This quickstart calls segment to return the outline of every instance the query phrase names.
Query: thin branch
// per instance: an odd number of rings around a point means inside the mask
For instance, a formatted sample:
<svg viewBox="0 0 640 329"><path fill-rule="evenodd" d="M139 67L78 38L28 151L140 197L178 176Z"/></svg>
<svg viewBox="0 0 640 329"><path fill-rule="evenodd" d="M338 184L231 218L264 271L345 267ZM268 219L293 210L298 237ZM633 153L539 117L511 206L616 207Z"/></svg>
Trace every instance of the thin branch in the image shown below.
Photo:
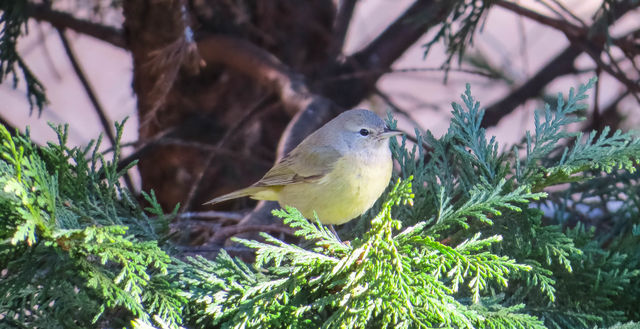
<svg viewBox="0 0 640 329"><path fill-rule="evenodd" d="M43 53L43 56L47 64L47 66L57 81L62 80L62 75L58 70L54 62L53 57L47 45L45 32L44 32L42 23L38 23L37 28L39 44L36 45L40 45ZM27 55L24 51L23 56Z"/></svg>
<svg viewBox="0 0 640 329"><path fill-rule="evenodd" d="M126 42L123 35L122 30L112 27L76 18L71 14L51 9L48 4L36 4L29 1L26 5L27 7L27 15L39 21L46 22L59 29L71 29L78 33L88 35L120 48L127 48Z"/></svg>
<svg viewBox="0 0 640 329"><path fill-rule="evenodd" d="M376 88L375 93L380 98L390 107L394 110L394 112L406 118L414 127L414 129L418 129L419 131L423 132L423 130L419 123L414 119L411 116L407 111L399 107L387 94ZM416 138L411 134L403 131L407 139L417 144L418 142Z"/></svg>
<svg viewBox="0 0 640 329"><path fill-rule="evenodd" d="M537 12L514 3L502 0L498 0L495 4L517 14L531 19L541 24L552 27L562 32L570 39L574 39L584 35L585 29L575 25L565 20L548 17Z"/></svg>
<svg viewBox="0 0 640 329"><path fill-rule="evenodd" d="M222 245L229 238L242 233L257 232L266 232L283 233L294 237L295 230L290 227L286 226L278 226L273 223L269 225L250 225L252 224L238 225L226 226L215 232L213 237L208 241L212 244L217 245Z"/></svg>
<svg viewBox="0 0 640 329"><path fill-rule="evenodd" d="M501 118L511 112L519 105L529 99L538 96L546 85L558 76L577 72L573 64L575 60L581 53L586 51L596 62L598 66L612 75L632 90L637 90L638 86L625 76L614 71L600 60L598 55L604 48L605 39L601 35L590 36L589 29L580 27L565 21L548 17L531 10L510 2L499 0L496 4L517 14L527 17L545 25L553 27L563 32L572 44L523 85L503 99L487 108L482 125L487 127L496 125ZM624 6L620 5L614 13L614 19L607 23L612 24L628 11L636 7L640 4L630 4ZM595 22L593 26L597 26L602 22Z"/></svg>
<svg viewBox="0 0 640 329"><path fill-rule="evenodd" d="M528 53L529 55L528 47L529 41L528 43L527 35L524 24L524 19L521 15L516 18L517 27L518 27L520 45L519 49L520 53L523 63L524 75L528 77L530 72L530 63Z"/></svg>
<svg viewBox="0 0 640 329"><path fill-rule="evenodd" d="M208 245L206 246L177 246L177 249L180 250L180 254L194 254L201 255L205 253L212 253L211 258L215 257L222 249L234 257L238 257L247 262L251 263L255 257L255 249L254 249L240 245L236 246Z"/></svg>
<svg viewBox="0 0 640 329"><path fill-rule="evenodd" d="M5 117L0 116L0 125L4 126L7 130L11 136L15 136L16 132L18 132L20 131L16 128L4 118Z"/></svg>
<svg viewBox="0 0 640 329"><path fill-rule="evenodd" d="M356 6L357 0L341 0L340 3L334 25L332 41L331 48L329 52L329 56L333 58L341 54L343 49L350 22L352 21L352 17Z"/></svg>
<svg viewBox="0 0 640 329"><path fill-rule="evenodd" d="M617 111L619 103L631 93L628 89L622 93L608 105L604 109L600 110L597 118L594 116L590 119L588 123L584 125L581 131L588 133L594 130L601 131L604 127L608 125L612 125L612 130L618 129L620 121Z"/></svg>
<svg viewBox="0 0 640 329"><path fill-rule="evenodd" d="M340 80L348 80L386 74L409 73L438 72L446 73L449 72L456 72L476 75L490 79L497 79L499 78L495 73L479 70L460 68L427 67L408 67L406 68L390 68L380 69L360 70L353 72L331 76L319 79L319 82L324 83Z"/></svg>
<svg viewBox="0 0 640 329"><path fill-rule="evenodd" d="M241 220L245 216L247 212L239 212L217 211L199 211L195 212L185 212L177 215L176 218L179 219L183 219L192 220L197 218L202 219L227 219L237 221Z"/></svg>
<svg viewBox="0 0 640 329"><path fill-rule="evenodd" d="M357 71L370 71L375 73L362 78L345 80L322 85L322 94L329 98L341 106L349 108L357 105L372 92L373 88L380 77L385 74L394 62L412 46L432 27L442 22L449 14L452 9L453 1L417 0L380 34L363 49L348 57L342 62L335 63L333 67L328 68L328 75L348 74Z"/></svg>
<svg viewBox="0 0 640 329"><path fill-rule="evenodd" d="M547 1L541 0L537 0L537 2L541 4L560 18L565 19L564 15L551 5L546 2Z"/></svg>
<svg viewBox="0 0 640 329"><path fill-rule="evenodd" d="M74 70L93 106L98 116L103 127L104 132L113 146L117 144L115 135L112 129L112 125L106 114L105 110L100 103L94 90L82 68L69 41L66 36L63 29L57 28L57 30L65 51ZM128 173L124 173L123 178L128 189L132 191L135 189L131 178Z"/></svg>
<svg viewBox="0 0 640 329"><path fill-rule="evenodd" d="M544 88L557 77L568 74L576 73L574 62L577 57L583 52L581 48L571 45L562 52L541 69L525 83L498 102L486 108L485 115L482 122L482 127L488 127L495 126L505 116L513 111L519 105L529 99L540 96Z"/></svg>
<svg viewBox="0 0 640 329"><path fill-rule="evenodd" d="M390 67L401 55L432 27L440 23L449 14L450 4L447 6L447 1L417 0L399 17L390 25L376 38L363 49L352 56L356 61L366 69L382 69Z"/></svg>
<svg viewBox="0 0 640 329"><path fill-rule="evenodd" d="M267 110L270 106L264 107L259 105L264 102L264 98L255 102L253 107L247 112L228 129L220 140L216 143L215 147L221 147L239 130L247 124L258 112ZM197 192L201 186L204 175L211 165L216 155L216 152L211 152L205 159L201 170L197 175L185 200L181 209L183 212L191 208Z"/></svg>
<svg viewBox="0 0 640 329"><path fill-rule="evenodd" d="M571 11L563 4L559 1L557 0L553 0L551 1L555 4L563 11L579 23L580 23L581 26L585 28L587 27L587 25L581 18L576 15Z"/></svg>
<svg viewBox="0 0 640 329"><path fill-rule="evenodd" d="M69 41L65 35L64 30L60 29L57 29L59 35L66 54L74 70L97 114L104 131L109 140L112 145L116 145L116 140L115 135L112 129L112 124L108 118L104 109L100 103L94 90L82 68Z"/></svg>
<svg viewBox="0 0 640 329"><path fill-rule="evenodd" d="M257 83L270 88L277 92L288 113L292 116L308 106L316 96L310 93L302 75L296 73L267 51L245 40L221 35L211 35L197 42L200 57L208 64L223 64L229 68L253 78Z"/></svg>
<svg viewBox="0 0 640 329"><path fill-rule="evenodd" d="M287 112L293 117L280 140L278 155L280 157L297 145L307 136L344 109L337 108L334 103L324 97L310 92L302 76L291 69L265 50L245 40L224 36L210 36L198 42L198 48L202 59L208 64L216 63L225 65L234 70L250 77L259 84L272 89L276 91Z"/></svg>
<svg viewBox="0 0 640 329"><path fill-rule="evenodd" d="M611 53L608 51L604 52L610 57L611 66L604 63L600 57L600 53L595 51L589 47L585 47L585 50L590 57L595 61L599 68L610 74L627 87L631 91L632 91L631 95L640 103L640 86L638 81L634 81L627 77L616 61L611 57Z"/></svg>
<svg viewBox="0 0 640 329"><path fill-rule="evenodd" d="M252 155L244 156L235 151L205 143L174 138L166 137L166 135L156 136L152 139L148 140L143 144L134 152L126 157L121 159L118 164L118 171L140 158L145 154L151 151L155 146L164 145L169 145L186 147L199 149L218 154L238 161L255 162L255 163L263 166L267 164L266 161L261 161Z"/></svg>

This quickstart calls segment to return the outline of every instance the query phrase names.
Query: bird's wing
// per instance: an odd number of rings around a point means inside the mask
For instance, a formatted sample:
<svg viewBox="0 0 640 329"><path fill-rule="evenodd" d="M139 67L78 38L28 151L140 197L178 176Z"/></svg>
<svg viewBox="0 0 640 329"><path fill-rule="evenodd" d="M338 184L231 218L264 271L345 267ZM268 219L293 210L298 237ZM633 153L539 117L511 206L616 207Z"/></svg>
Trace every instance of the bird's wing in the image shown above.
<svg viewBox="0 0 640 329"><path fill-rule="evenodd" d="M305 182L310 182L318 180L322 178L332 170L336 161L340 158L341 154L333 147L327 146L325 147L316 147L312 152L303 152L296 149L282 159L259 181L253 186L269 186L284 185Z"/></svg>

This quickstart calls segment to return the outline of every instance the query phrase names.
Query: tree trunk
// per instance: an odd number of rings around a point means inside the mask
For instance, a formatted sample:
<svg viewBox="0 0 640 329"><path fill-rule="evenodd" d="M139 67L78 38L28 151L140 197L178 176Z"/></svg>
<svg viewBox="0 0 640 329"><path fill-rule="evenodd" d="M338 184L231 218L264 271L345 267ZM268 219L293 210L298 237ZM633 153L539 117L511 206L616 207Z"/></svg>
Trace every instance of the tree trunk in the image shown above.
<svg viewBox="0 0 640 329"><path fill-rule="evenodd" d="M318 76L318 70L329 60L328 51L335 8L331 0L304 1L290 0L258 1L244 7L238 1L193 1L188 9L179 0L124 1L126 37L134 60L134 89L138 97L139 130L141 143L162 134L163 141L154 145L140 159L139 166L144 190L154 189L161 204L169 210L180 201L185 209L195 209L212 197L250 184L259 179L272 165L278 141L291 115L287 113L273 90L266 88L244 73L221 65L207 65L202 68L193 44L185 34L188 25L194 26L197 38L213 35L223 35L245 40L268 51L293 70L309 77ZM196 14L184 18L184 11ZM234 203L227 203L222 207L229 207Z"/></svg>

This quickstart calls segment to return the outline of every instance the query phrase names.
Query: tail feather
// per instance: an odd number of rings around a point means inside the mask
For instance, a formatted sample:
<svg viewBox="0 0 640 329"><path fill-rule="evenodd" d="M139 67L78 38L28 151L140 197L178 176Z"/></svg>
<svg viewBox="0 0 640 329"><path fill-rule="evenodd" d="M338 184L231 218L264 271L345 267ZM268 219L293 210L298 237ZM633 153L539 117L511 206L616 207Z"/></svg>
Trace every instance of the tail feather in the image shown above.
<svg viewBox="0 0 640 329"><path fill-rule="evenodd" d="M203 204L206 205L210 205L215 204L229 200L252 195L259 191L259 188L253 187L249 187L242 189L220 196L215 198Z"/></svg>

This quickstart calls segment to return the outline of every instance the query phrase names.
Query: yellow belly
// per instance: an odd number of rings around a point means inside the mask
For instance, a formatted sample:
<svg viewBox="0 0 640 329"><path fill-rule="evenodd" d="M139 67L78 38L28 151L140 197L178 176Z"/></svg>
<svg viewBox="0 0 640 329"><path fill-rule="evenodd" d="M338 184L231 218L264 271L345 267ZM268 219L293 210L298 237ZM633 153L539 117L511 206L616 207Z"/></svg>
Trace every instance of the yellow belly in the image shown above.
<svg viewBox="0 0 640 329"><path fill-rule="evenodd" d="M388 161L380 161L363 165L356 165L357 159L344 158L337 161L333 170L321 180L310 183L301 183L284 186L278 193L278 200L281 206L295 206L306 218L314 219L314 210L322 224L343 224L360 215L370 208L380 196L388 185L391 176L392 166L392 161L389 156Z"/></svg>

